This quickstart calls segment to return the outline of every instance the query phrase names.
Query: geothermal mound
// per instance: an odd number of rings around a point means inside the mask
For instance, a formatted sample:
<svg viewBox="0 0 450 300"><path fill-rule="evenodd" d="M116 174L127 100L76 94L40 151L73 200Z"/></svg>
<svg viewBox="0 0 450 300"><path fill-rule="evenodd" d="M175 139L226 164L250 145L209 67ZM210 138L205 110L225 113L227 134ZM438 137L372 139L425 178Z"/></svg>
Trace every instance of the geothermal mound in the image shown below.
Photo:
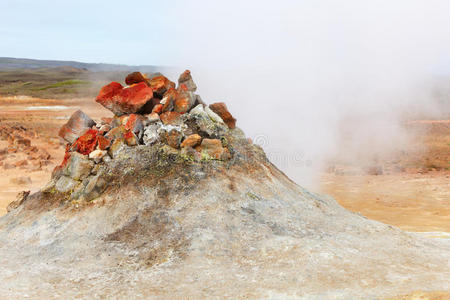
<svg viewBox="0 0 450 300"><path fill-rule="evenodd" d="M422 239L387 225L367 219L342 208L333 199L314 194L298 186L268 161L262 149L251 142L238 127L224 103L205 105L196 93L196 86L188 70L180 76L177 86L161 74L147 77L139 73L131 73L126 79L126 87L114 82L102 88L96 101L116 114L113 118L95 122L81 111L75 112L58 134L68 142L64 161L53 172L51 181L35 194L20 193L17 201L9 205L9 213L0 219L0 285L2 298L159 298L176 299L221 298L255 298L370 299L407 293L416 290L444 290L450 288L449 245L437 240Z"/></svg>

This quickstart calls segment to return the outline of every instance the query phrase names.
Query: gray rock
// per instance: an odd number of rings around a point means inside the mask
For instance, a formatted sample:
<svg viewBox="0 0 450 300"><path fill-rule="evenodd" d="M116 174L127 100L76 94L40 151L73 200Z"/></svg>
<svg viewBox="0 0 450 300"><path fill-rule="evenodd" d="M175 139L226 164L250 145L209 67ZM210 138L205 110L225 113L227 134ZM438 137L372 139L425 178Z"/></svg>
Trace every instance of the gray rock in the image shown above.
<svg viewBox="0 0 450 300"><path fill-rule="evenodd" d="M80 182L71 178L71 177L66 176L62 176L56 181L55 188L56 190L62 193L70 192L70 191L74 190L76 186L80 184Z"/></svg>
<svg viewBox="0 0 450 300"><path fill-rule="evenodd" d="M147 126L144 130L143 141L145 145L151 145L158 141L159 137L158 129L160 128L162 124L161 123L157 123Z"/></svg>
<svg viewBox="0 0 450 300"><path fill-rule="evenodd" d="M96 124L90 117L80 110L75 111L67 122L67 123L62 126L59 132L59 136L68 142L72 143L86 131Z"/></svg>
<svg viewBox="0 0 450 300"><path fill-rule="evenodd" d="M76 180L81 180L90 174L91 170L94 166L94 162L88 159L88 157L77 152L72 152L69 160L66 167L63 171L63 174L68 176Z"/></svg>
<svg viewBox="0 0 450 300"><path fill-rule="evenodd" d="M100 196L104 190L106 186L107 183L102 172L98 172L98 174L90 178L80 197L81 199L86 201L90 201Z"/></svg>

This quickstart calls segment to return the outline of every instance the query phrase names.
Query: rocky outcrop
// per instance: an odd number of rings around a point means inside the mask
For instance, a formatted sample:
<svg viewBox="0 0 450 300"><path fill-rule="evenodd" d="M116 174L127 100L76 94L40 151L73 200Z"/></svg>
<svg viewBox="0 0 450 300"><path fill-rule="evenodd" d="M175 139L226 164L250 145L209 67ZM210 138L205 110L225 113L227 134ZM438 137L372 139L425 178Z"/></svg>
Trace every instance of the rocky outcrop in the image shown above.
<svg viewBox="0 0 450 300"><path fill-rule="evenodd" d="M442 290L448 288L450 245L442 241L425 239L347 211L330 198L312 193L294 183L270 162L261 148L249 142L241 130L227 125L220 112L198 103L185 112L175 112L173 107L164 112L147 114L121 112L112 119L100 121L67 146L64 161L55 171L50 182L38 192L28 195L23 194L0 221L0 286L3 298L119 298L198 299L221 298L284 299L289 298L322 299L376 299L421 289Z"/></svg>

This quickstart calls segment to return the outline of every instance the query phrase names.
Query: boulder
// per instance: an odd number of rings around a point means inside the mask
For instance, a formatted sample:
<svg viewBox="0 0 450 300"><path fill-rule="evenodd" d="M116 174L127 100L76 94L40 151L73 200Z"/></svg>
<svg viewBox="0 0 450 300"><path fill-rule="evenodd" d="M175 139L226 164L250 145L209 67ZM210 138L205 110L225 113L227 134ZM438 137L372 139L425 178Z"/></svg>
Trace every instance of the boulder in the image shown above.
<svg viewBox="0 0 450 300"><path fill-rule="evenodd" d="M163 123L167 125L168 124L174 125L175 124L179 124L181 120L181 118L180 120L181 114L177 112L168 111L170 112L165 112L160 115L160 118Z"/></svg>
<svg viewBox="0 0 450 300"><path fill-rule="evenodd" d="M81 110L77 110L77 111L73 113L67 123L62 126L59 132L59 136L68 142L72 143L86 131L96 124L89 116L88 116L83 112Z"/></svg>
<svg viewBox="0 0 450 300"><path fill-rule="evenodd" d="M187 112L191 109L195 102L195 97L193 93L189 91L185 90L181 90L177 92L174 103L174 111L183 114Z"/></svg>
<svg viewBox="0 0 450 300"><path fill-rule="evenodd" d="M161 100L161 104L163 104L162 111L162 113L169 111L171 111L175 108L174 107L175 100L178 94L177 90L176 90L173 88L171 88L165 93L163 99Z"/></svg>
<svg viewBox="0 0 450 300"><path fill-rule="evenodd" d="M194 92L196 91L197 87L192 78L191 74L189 70L185 70L180 76L178 80L178 82L180 88L183 83L189 91Z"/></svg>
<svg viewBox="0 0 450 300"><path fill-rule="evenodd" d="M231 114L228 110L225 103L221 102L217 102L219 103L214 103L210 105L209 106L210 109L220 116L230 129L234 129L235 128L236 120Z"/></svg>
<svg viewBox="0 0 450 300"><path fill-rule="evenodd" d="M192 148L200 144L200 143L202 139L200 135L196 134L193 134L189 136L180 144L181 148L189 147L193 147Z"/></svg>
<svg viewBox="0 0 450 300"><path fill-rule="evenodd" d="M149 84L156 96L162 98L165 92L171 88L175 88L175 83L169 80L169 79L162 75L158 76L156 76L150 79Z"/></svg>
<svg viewBox="0 0 450 300"><path fill-rule="evenodd" d="M86 155L81 154L77 152L72 152L66 166L63 171L63 174L72 178L76 180L81 180L89 175L95 163L88 159Z"/></svg>
<svg viewBox="0 0 450 300"><path fill-rule="evenodd" d="M97 145L98 137L98 130L94 129L88 129L83 135L79 137L71 147L72 151L76 151L84 155L88 155L93 151L94 151Z"/></svg>
<svg viewBox="0 0 450 300"><path fill-rule="evenodd" d="M125 83L128 85L131 85L143 82L149 85L149 80L140 72L133 72L129 74L128 74L125 79Z"/></svg>
<svg viewBox="0 0 450 300"><path fill-rule="evenodd" d="M120 116L124 114L129 114L138 112L148 101L152 99L153 95L152 89L143 82L138 83L129 87L124 88L120 83L112 82L102 88L95 101L112 111L115 115Z"/></svg>

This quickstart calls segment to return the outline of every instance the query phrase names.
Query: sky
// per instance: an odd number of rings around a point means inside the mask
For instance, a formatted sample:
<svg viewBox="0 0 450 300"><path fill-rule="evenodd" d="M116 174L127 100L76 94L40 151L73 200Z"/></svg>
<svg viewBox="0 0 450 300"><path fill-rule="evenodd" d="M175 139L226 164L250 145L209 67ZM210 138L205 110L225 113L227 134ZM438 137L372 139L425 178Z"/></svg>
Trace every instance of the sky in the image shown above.
<svg viewBox="0 0 450 300"><path fill-rule="evenodd" d="M365 1L355 0L275 1L257 0L199 1L98 1L0 0L2 7L0 11L0 56L145 65L172 66L166 72L174 81L185 68L191 70L203 99L207 102L225 101L246 134L263 146L271 159L294 180L307 186L312 186L326 160L341 151L338 128L344 120L357 118L358 126L352 131L354 143L348 151L348 157L360 155L363 151L384 152L405 147L412 137L402 130L400 122L402 113L413 108L433 115L440 110L430 102L435 77L450 75L450 0L381 0Z"/></svg>

